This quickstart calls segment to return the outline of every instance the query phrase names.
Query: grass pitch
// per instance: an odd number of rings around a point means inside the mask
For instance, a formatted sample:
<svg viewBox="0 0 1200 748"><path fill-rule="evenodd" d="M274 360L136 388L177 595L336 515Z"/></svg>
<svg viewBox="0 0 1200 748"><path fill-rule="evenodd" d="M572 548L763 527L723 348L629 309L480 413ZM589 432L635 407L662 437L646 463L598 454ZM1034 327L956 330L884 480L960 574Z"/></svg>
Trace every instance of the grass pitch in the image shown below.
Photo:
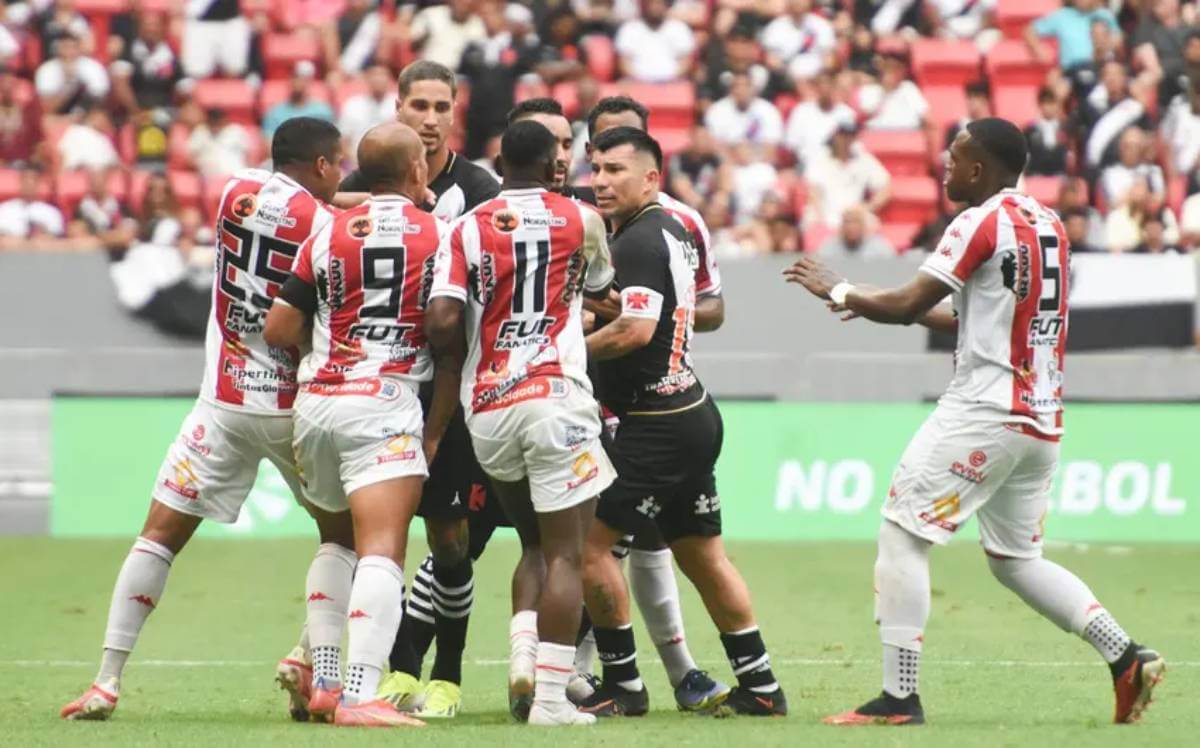
<svg viewBox="0 0 1200 748"><path fill-rule="evenodd" d="M294 645L303 613L303 575L316 541L196 541L177 560L162 603L150 619L124 678L120 707L109 723L65 723L57 717L60 706L79 695L94 677L112 582L130 541L7 539L0 541L0 598L3 602L0 673L9 693L0 703L0 719L8 745L322 745L330 743L433 745L548 745L565 741L606 745L952 745L956 746L1115 745L1196 745L1200 714L1200 546L1063 547L1047 554L1080 574L1135 638L1165 653L1168 676L1141 725L1111 726L1111 684L1106 667L1086 644L1042 620L991 579L982 553L970 542L935 551L933 614L927 632L921 691L930 724L916 728L830 728L818 723L823 715L854 706L879 691L879 645L871 617L871 575L875 548L870 544L733 544L730 551L751 585L760 622L792 711L788 719L720 721L676 713L666 679L640 624L638 638L652 705L651 715L566 732L538 730L510 723L505 700L509 574L517 551L514 540L496 541L477 567L477 592L464 672L464 715L424 730L367 731L294 724L286 718L284 695L272 683L274 662ZM695 595L685 584L684 603L691 651L716 677L731 678L718 640ZM412 548L410 567L423 550Z"/></svg>

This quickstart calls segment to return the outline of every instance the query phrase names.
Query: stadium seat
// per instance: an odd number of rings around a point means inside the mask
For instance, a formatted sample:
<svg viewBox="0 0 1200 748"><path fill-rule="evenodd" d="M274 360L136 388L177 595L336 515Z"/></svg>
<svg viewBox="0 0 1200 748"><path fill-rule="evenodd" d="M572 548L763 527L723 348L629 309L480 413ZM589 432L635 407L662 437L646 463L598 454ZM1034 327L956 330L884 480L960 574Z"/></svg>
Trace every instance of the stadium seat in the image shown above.
<svg viewBox="0 0 1200 748"><path fill-rule="evenodd" d="M647 104L650 110L650 127L669 128L688 128L693 124L695 116L695 94L693 85L688 81L681 81L659 84L649 84L623 81L601 85L601 97L624 94Z"/></svg>
<svg viewBox="0 0 1200 748"><path fill-rule="evenodd" d="M835 232L820 221L810 223L802 228L802 251L809 253L815 253L820 247L822 243Z"/></svg>
<svg viewBox="0 0 1200 748"><path fill-rule="evenodd" d="M321 49L318 41L313 35L293 33L269 33L262 38L261 47L266 78L271 79L285 79L291 76L294 67L297 62L307 60L320 67Z"/></svg>
<svg viewBox="0 0 1200 748"><path fill-rule="evenodd" d="M513 93L513 99L514 103L519 103L530 99L550 96L550 89L540 79L534 80L521 79L516 83Z"/></svg>
<svg viewBox="0 0 1200 748"><path fill-rule="evenodd" d="M860 137L860 141L867 150L879 159L887 170L893 175L926 175L929 170L929 160L925 135L921 130L901 130L897 131L877 130L865 130Z"/></svg>
<svg viewBox="0 0 1200 748"><path fill-rule="evenodd" d="M1167 181L1167 195L1166 204L1172 211L1177 218L1182 218L1182 210L1183 204L1188 196L1187 191L1187 176L1178 175Z"/></svg>
<svg viewBox="0 0 1200 748"><path fill-rule="evenodd" d="M167 168L173 170L186 170L191 168L191 157L188 150L189 129L181 123L173 123L168 130L167 155Z"/></svg>
<svg viewBox="0 0 1200 748"><path fill-rule="evenodd" d="M939 196L939 188L936 180L927 176L899 176L892 179L890 200L882 209L880 217L885 224L908 223L924 224L936 215Z"/></svg>
<svg viewBox="0 0 1200 748"><path fill-rule="evenodd" d="M355 96L367 94L368 88L364 78L360 76L343 80L340 85L331 91L333 99L332 105L339 115L346 101ZM389 99L395 100L398 91L397 87L393 85L388 94Z"/></svg>
<svg viewBox="0 0 1200 748"><path fill-rule="evenodd" d="M19 194L20 182L20 171L13 169L0 169L0 202L6 201L15 197Z"/></svg>
<svg viewBox="0 0 1200 748"><path fill-rule="evenodd" d="M914 41L912 49L912 67L914 80L924 89L932 85L956 86L960 88L980 77L980 54L976 46L970 41L962 41L920 38Z"/></svg>
<svg viewBox="0 0 1200 748"><path fill-rule="evenodd" d="M202 210L203 214L210 220L215 220L218 207L225 187L229 178L226 176L214 176L204 178L203 183Z"/></svg>
<svg viewBox="0 0 1200 748"><path fill-rule="evenodd" d="M177 203L181 207L199 207L202 195L202 184L199 175L194 172L179 170L171 170L167 175Z"/></svg>
<svg viewBox="0 0 1200 748"><path fill-rule="evenodd" d="M665 157L669 157L685 149L690 141L689 128L658 127L652 124L650 128L650 133L659 143Z"/></svg>
<svg viewBox="0 0 1200 748"><path fill-rule="evenodd" d="M193 98L202 109L219 109L226 112L231 120L250 125L258 125L255 111L256 97L254 89L243 79L204 79L196 83Z"/></svg>
<svg viewBox="0 0 1200 748"><path fill-rule="evenodd" d="M590 34L582 38L581 45L587 59L587 69L598 82L609 82L614 79L616 70L616 55L612 39L602 34Z"/></svg>
<svg viewBox="0 0 1200 748"><path fill-rule="evenodd" d="M577 92L577 84L574 82L563 82L554 86L550 95L558 101L563 107L565 115L570 119L574 119L579 113L579 104Z"/></svg>
<svg viewBox="0 0 1200 748"><path fill-rule="evenodd" d="M1062 183L1062 177L1056 176L1026 175L1023 180L1025 193L1029 195L1048 207L1055 208L1058 202L1059 193Z"/></svg>
<svg viewBox="0 0 1200 748"><path fill-rule="evenodd" d="M1040 86L1018 85L1009 85L994 88L992 92L992 102L993 110L997 115L1008 119L1023 128L1036 120L1039 114L1037 102L1037 94Z"/></svg>
<svg viewBox="0 0 1200 748"><path fill-rule="evenodd" d="M17 78L15 85L14 98L17 103L26 106L33 102L36 96L34 85L31 80L24 78Z"/></svg>
<svg viewBox="0 0 1200 748"><path fill-rule="evenodd" d="M915 223L884 223L880 228L880 232L897 251L901 253L911 248L913 240L923 224Z"/></svg>
<svg viewBox="0 0 1200 748"><path fill-rule="evenodd" d="M984 60L984 65L987 76L994 90L998 87L1020 85L1038 87L1045 82L1048 72L1055 66L1057 58L1057 43L1043 41L1043 47L1050 55L1051 62L1043 64L1034 58L1024 41L1012 40L1004 40L995 45Z"/></svg>
<svg viewBox="0 0 1200 748"><path fill-rule="evenodd" d="M92 56L101 63L108 63L108 41L110 34L111 20L112 16L129 10L129 0L75 0L75 9L86 18L95 43Z"/></svg>
<svg viewBox="0 0 1200 748"><path fill-rule="evenodd" d="M954 85L928 85L922 87L922 91L929 105L929 116L931 120L938 128L938 141L935 145L939 148L943 145L945 134L949 127L963 119L966 115L966 97L962 86Z"/></svg>
<svg viewBox="0 0 1200 748"><path fill-rule="evenodd" d="M74 215L77 205L89 191L90 175L86 170L63 172L59 174L55 188L56 201L65 216L69 219ZM127 195L128 178L126 174L122 171L114 169L108 175L108 190L119 201L124 201Z"/></svg>
<svg viewBox="0 0 1200 748"><path fill-rule="evenodd" d="M1064 4L1059 0L998 0L994 14L995 25L1000 29L1004 37L1010 39L1021 39L1027 26L1035 20L1056 10Z"/></svg>
<svg viewBox="0 0 1200 748"><path fill-rule="evenodd" d="M265 115L270 109L288 98L290 87L290 80L265 80L259 93L259 115ZM308 88L310 98L332 104L329 90L326 84L320 81L313 81ZM257 119L245 124L256 125L261 124Z"/></svg>

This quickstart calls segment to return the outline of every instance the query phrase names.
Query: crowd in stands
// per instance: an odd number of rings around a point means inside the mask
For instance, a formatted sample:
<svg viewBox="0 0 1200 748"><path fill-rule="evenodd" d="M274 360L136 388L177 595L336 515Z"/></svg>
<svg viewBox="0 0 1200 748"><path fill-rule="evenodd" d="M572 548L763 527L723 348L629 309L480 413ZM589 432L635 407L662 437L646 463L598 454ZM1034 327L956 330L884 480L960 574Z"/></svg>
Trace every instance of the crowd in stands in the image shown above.
<svg viewBox="0 0 1200 748"><path fill-rule="evenodd" d="M334 120L345 135L348 164L363 132L394 115L396 72L413 59L430 58L458 70L462 80L453 145L480 163L492 164L507 110L519 99L547 94L564 103L580 141L572 179L587 183L585 112L602 96L627 92L651 108L650 128L669 156L663 187L703 212L720 259L808 250L832 257L890 255L913 248L931 249L956 210L942 195L943 153L969 120L996 114L1026 127L1032 157L1023 188L1061 213L1075 251L1164 252L1200 249L1200 14L1194 0L654 0L416 0L0 0L0 247L122 248L137 240L200 248L212 246L207 222L227 174L266 162L272 133L287 117L306 115Z"/></svg>

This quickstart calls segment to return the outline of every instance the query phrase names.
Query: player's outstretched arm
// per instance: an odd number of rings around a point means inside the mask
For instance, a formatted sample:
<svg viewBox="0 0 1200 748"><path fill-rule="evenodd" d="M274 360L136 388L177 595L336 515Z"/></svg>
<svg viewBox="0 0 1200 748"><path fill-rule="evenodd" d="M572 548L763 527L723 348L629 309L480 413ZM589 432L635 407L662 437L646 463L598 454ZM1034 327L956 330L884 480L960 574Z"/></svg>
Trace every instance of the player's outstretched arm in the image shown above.
<svg viewBox="0 0 1200 748"><path fill-rule="evenodd" d="M953 291L951 287L927 273L919 273L905 285L895 289L875 289L855 286L834 273L816 258L804 257L782 272L787 282L800 284L820 299L828 299L863 317L880 323L909 325L923 320L934 307ZM935 321L945 322L938 316Z"/></svg>
<svg viewBox="0 0 1200 748"><path fill-rule="evenodd" d="M917 320L917 323L929 329L952 334L957 333L958 321L952 306L948 304L939 304ZM841 315L842 322L857 319L862 316L845 306L830 300L825 303L830 311ZM870 291L877 290L873 287L855 284L856 290Z"/></svg>
<svg viewBox="0 0 1200 748"><path fill-rule="evenodd" d="M600 361L618 358L646 346L652 340L657 324L657 320L623 314L610 324L587 336L586 341L589 358Z"/></svg>
<svg viewBox="0 0 1200 748"><path fill-rule="evenodd" d="M465 328L463 317L463 302L453 297L441 296L430 299L425 316L425 333L433 354L435 366L433 399L426 419L424 435L424 445L427 461L432 459L457 407L463 367L466 355Z"/></svg>
<svg viewBox="0 0 1200 748"><path fill-rule="evenodd" d="M709 332L717 330L722 326L725 316L725 308L723 296L719 293L699 297L696 302L694 321L694 331L699 332Z"/></svg>

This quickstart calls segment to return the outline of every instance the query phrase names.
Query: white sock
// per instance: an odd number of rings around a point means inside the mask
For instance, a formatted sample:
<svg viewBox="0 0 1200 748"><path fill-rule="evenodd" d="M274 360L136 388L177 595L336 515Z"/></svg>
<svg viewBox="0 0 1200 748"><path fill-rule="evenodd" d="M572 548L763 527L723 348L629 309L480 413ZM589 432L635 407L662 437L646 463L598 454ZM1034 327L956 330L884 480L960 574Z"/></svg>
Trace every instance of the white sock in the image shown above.
<svg viewBox="0 0 1200 748"><path fill-rule="evenodd" d="M915 536L893 523L885 520L881 525L875 571L875 586L878 591L877 608L883 652L883 689L894 696L902 698L917 691L920 653L923 647L923 633L930 611L929 542Z"/></svg>
<svg viewBox="0 0 1200 748"><path fill-rule="evenodd" d="M302 626L301 633L297 645L301 649L306 652L311 652L311 645L308 632L307 621Z"/></svg>
<svg viewBox="0 0 1200 748"><path fill-rule="evenodd" d="M124 665L135 646L140 632L148 616L160 602L174 554L165 546L138 536L122 566L114 585L104 642L104 652L97 681L120 679Z"/></svg>
<svg viewBox="0 0 1200 748"><path fill-rule="evenodd" d="M1093 593L1085 583L1065 568L1043 558L1025 559L989 557L989 565L995 577L1038 612L1064 630L1080 636L1090 643L1110 664L1118 659L1130 642L1130 638L1096 599Z"/></svg>
<svg viewBox="0 0 1200 748"><path fill-rule="evenodd" d="M351 705L374 700L383 671L383 665L387 662L402 617L404 593L403 571L400 566L387 557L375 555L361 558L358 562L349 600L347 668L344 698Z"/></svg>
<svg viewBox="0 0 1200 748"><path fill-rule="evenodd" d="M677 582L674 570L672 552L668 549L652 551L632 549L629 555L629 576L632 593L645 624L667 672L672 687L678 686L685 676L698 667L686 644Z"/></svg>
<svg viewBox="0 0 1200 748"><path fill-rule="evenodd" d="M539 645L537 625L537 610L522 610L514 614L510 622L510 681L514 676L527 677L534 675L536 663L538 659Z"/></svg>
<svg viewBox="0 0 1200 748"><path fill-rule="evenodd" d="M590 675L594 673L594 664L597 654L594 632L590 627L587 632L579 643L576 648L575 661L575 670L578 674L585 675Z"/></svg>
<svg viewBox="0 0 1200 748"><path fill-rule="evenodd" d="M566 703L566 687L572 674L576 647L548 642L538 642L536 654L536 676L535 703L547 706Z"/></svg>
<svg viewBox="0 0 1200 748"><path fill-rule="evenodd" d="M341 645L346 625L348 609L357 557L353 551L333 543L320 544L310 565L305 584L306 610L306 634L312 653L314 683L321 679L328 683L338 683L341 679Z"/></svg>

